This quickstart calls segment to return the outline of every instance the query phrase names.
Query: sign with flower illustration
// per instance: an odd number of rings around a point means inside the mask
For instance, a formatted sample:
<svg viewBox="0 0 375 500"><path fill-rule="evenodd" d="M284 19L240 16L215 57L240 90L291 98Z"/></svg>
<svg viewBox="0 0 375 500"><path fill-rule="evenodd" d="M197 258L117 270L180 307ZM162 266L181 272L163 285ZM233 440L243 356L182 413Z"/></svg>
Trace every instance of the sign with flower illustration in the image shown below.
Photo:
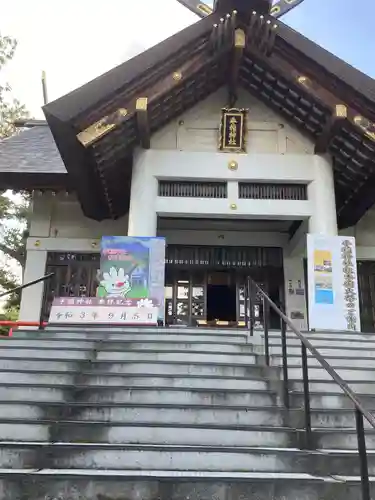
<svg viewBox="0 0 375 500"><path fill-rule="evenodd" d="M106 298L149 299L157 307L161 309L160 314L164 316L164 285L165 263L165 238L159 238L116 236L102 237L101 246L101 252L99 285L97 292L97 297Z"/></svg>
<svg viewBox="0 0 375 500"><path fill-rule="evenodd" d="M116 236L102 238L100 268L98 276L99 285L95 297L65 297L56 298L52 305L49 323L92 324L129 324L156 325L159 320L164 320L164 285L165 263L165 238L160 238Z"/></svg>

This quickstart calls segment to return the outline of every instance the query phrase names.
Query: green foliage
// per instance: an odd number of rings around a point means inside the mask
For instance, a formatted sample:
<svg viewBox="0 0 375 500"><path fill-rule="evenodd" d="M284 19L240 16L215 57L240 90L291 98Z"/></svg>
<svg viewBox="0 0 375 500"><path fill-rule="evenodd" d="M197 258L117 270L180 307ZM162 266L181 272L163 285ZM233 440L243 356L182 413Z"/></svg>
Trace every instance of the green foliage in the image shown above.
<svg viewBox="0 0 375 500"><path fill-rule="evenodd" d="M13 124L16 120L27 118L28 114L25 106L11 96L11 86L7 83L2 83L0 80L0 138L9 137L14 134L16 130ZM17 41L7 36L1 36L0 32L0 71L8 61L13 58L17 45Z"/></svg>
<svg viewBox="0 0 375 500"><path fill-rule="evenodd" d="M27 230L27 219L30 202L29 195L20 193L16 201L4 192L0 192L0 251L3 255L0 264L0 291L10 290L20 283L12 270L19 265L21 270L24 266L25 262ZM14 121L29 118L25 107L11 95L11 87L0 79L0 140L10 137L18 132L14 125ZM0 35L0 77L1 70L7 62L13 58L17 45L17 41L8 36L4 36ZM5 311L3 315L7 318L17 318L17 309L20 299L20 294L12 294L5 303ZM14 265L9 265L12 260Z"/></svg>
<svg viewBox="0 0 375 500"><path fill-rule="evenodd" d="M18 307L12 307L7 309L4 313L0 313L0 321L15 321L18 319L18 315L19 311ZM0 336L2 335L6 335L6 337L9 333L10 328L6 326L2 326L1 328L0 326Z"/></svg>

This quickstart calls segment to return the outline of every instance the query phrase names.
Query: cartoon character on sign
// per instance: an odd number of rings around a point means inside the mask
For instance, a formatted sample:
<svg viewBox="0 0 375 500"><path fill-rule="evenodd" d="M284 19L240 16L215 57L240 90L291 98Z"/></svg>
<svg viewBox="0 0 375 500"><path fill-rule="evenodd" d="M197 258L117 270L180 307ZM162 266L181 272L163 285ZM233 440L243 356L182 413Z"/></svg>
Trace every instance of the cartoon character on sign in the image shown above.
<svg viewBox="0 0 375 500"><path fill-rule="evenodd" d="M105 272L103 273L103 277L100 281L100 284L97 291L97 296L100 297L115 298L124 297L128 294L131 289L131 283L130 285L129 275L125 275L124 268L116 269L115 267L111 267L109 273Z"/></svg>

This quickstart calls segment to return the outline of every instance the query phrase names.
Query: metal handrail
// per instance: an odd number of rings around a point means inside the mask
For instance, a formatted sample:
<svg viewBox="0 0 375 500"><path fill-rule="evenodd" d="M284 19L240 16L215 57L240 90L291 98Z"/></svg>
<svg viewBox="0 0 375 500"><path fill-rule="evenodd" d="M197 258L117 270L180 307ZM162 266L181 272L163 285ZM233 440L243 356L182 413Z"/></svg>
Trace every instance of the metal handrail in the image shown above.
<svg viewBox="0 0 375 500"><path fill-rule="evenodd" d="M51 278L56 274L54 273L49 273L49 274L27 283L19 286L7 291L0 294L0 298L22 290L40 282L46 281L47 280Z"/></svg>
<svg viewBox="0 0 375 500"><path fill-rule="evenodd" d="M269 306L277 313L281 321L281 334L283 366L284 398L284 406L289 409L289 388L286 331L286 325L291 329L301 342L302 366L304 393L305 427L306 435L306 447L311 448L311 418L307 348L313 356L328 373L339 386L347 397L351 400L355 408L356 414L356 423L358 446L360 461L362 496L362 500L371 500L370 495L370 489L363 417L365 418L374 429L375 427L375 418L364 406L360 400L349 386L311 343L257 283L250 277L248 277L249 326L251 335L253 334L254 326L253 287L261 294L263 301L263 319L265 342L265 360L268 367L270 363L270 356L268 332L268 324L267 311Z"/></svg>

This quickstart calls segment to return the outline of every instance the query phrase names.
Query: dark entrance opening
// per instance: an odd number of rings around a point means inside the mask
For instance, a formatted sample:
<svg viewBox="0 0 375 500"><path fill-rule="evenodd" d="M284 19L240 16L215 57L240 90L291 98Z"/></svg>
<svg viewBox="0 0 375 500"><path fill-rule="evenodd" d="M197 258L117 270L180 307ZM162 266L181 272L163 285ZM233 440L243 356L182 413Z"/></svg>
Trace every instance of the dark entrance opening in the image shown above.
<svg viewBox="0 0 375 500"><path fill-rule="evenodd" d="M231 321L235 322L237 319L236 294L236 287L229 285L215 285L207 285L207 321L219 320L224 321Z"/></svg>

